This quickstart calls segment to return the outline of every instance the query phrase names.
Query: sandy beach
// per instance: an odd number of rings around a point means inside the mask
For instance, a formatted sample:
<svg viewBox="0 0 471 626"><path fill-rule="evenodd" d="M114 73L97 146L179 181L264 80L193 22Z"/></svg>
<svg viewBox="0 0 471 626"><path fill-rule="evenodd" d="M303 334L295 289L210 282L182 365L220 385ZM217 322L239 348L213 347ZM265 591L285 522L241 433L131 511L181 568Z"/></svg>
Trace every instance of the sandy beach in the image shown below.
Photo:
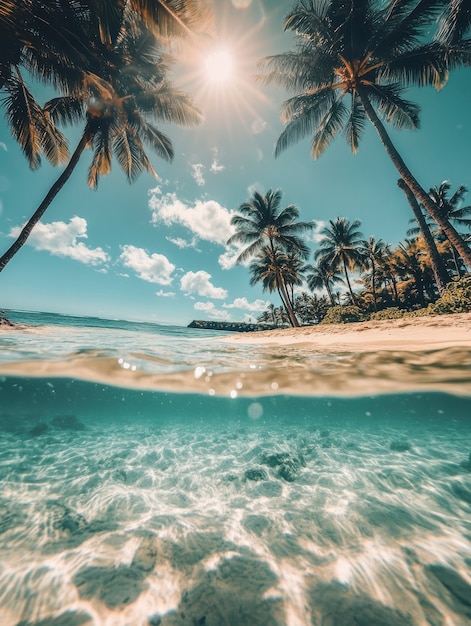
<svg viewBox="0 0 471 626"><path fill-rule="evenodd" d="M466 313L392 320L372 321L344 324L321 325L308 327L279 329L275 330L234 334L226 338L225 341L252 344L277 344L281 345L308 344L320 351L371 352L377 350L389 350L420 351L456 347L471 347L471 313Z"/></svg>

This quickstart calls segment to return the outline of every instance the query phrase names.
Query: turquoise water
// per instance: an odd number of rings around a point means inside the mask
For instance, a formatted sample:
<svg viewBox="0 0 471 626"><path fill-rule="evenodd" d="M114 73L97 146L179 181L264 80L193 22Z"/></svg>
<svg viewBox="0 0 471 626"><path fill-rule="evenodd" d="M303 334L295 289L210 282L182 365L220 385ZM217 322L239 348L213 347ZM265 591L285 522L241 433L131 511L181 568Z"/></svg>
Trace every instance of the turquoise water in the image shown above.
<svg viewBox="0 0 471 626"><path fill-rule="evenodd" d="M0 626L223 626L268 625L371 626L408 625L459 626L471 624L471 353L463 348L430 353L322 354L311 348L246 346L228 342L215 332L128 322L13 312L8 317L36 326L22 331L0 329Z"/></svg>

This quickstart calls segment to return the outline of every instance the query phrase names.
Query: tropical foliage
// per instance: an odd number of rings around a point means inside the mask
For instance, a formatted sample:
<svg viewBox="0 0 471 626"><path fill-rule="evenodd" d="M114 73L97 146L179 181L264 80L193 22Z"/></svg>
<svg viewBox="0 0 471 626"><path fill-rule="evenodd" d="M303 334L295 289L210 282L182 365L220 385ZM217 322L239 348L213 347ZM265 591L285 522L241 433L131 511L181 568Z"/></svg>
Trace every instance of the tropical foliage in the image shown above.
<svg viewBox="0 0 471 626"><path fill-rule="evenodd" d="M110 3L111 13L104 16L92 18L100 2L72 3L64 2L46 12L40 23L45 20L48 28L57 21L58 31L50 47L43 43L47 58L42 65L38 43L32 45L32 54L20 49L18 59L42 78L46 66L50 70L49 78L60 86L63 94L47 102L43 108L39 107L27 90L18 67L12 63L4 68L5 110L13 133L22 147L32 167L39 165L41 151L54 163L62 162L67 155L65 140L56 129L56 124L83 123L83 129L81 137L65 168L21 231L20 235L0 259L0 272L25 243L33 228L72 173L84 151L89 147L93 152L88 181L89 186L97 188L99 177L109 173L114 156L131 183L144 171L156 175L145 148L150 148L168 162L173 159L173 148L170 139L155 125L155 121L185 125L197 124L202 117L187 95L174 88L167 77L170 65L169 55L164 54L152 28L140 18L140 13L132 12L133 3ZM62 49L69 28L72 53L67 55ZM173 3L157 2L166 16ZM34 0L25 5L32 12L41 10ZM166 33L170 27L164 19L163 28ZM140 11L147 12L146 3L142 3Z"/></svg>
<svg viewBox="0 0 471 626"><path fill-rule="evenodd" d="M450 246L441 242L441 230L437 227L431 234L441 262L447 265L448 285L439 292L431 256L422 234L406 238L394 247L375 237L363 238L359 220L350 221L344 218L329 221L320 232L321 238L313 252L314 264L299 262L305 258L299 255L299 239L291 250L286 240L282 248L265 245L253 258L249 268L252 286L260 282L264 291L279 293L283 306L279 310L273 305L259 317L259 322L276 326L293 323L287 309L291 309L298 322L307 325L322 323L344 323L369 319L397 319L408 315L471 311L469 274L461 278L461 269L450 262ZM470 225L467 218L459 224L463 237L467 237ZM286 287L285 295L279 288L281 279ZM341 287L343 292L334 292L334 286Z"/></svg>
<svg viewBox="0 0 471 626"><path fill-rule="evenodd" d="M282 117L285 127L276 144L275 155L307 136L312 136L311 153L313 158L318 158L337 135L343 133L354 153L358 149L367 121L372 124L402 180L440 227L468 265L471 266L471 251L452 224L444 218L433 200L413 175L388 134L384 121L398 129L415 129L419 127L419 107L405 98L405 89L410 86L433 86L439 89L445 85L450 70L471 63L471 44L461 39L469 25L468 1L455 2L455 9L445 12L437 35L431 39L429 33L445 3L413 0L383 3L372 0L353 0L349 2L337 2L321 0L302 0L295 3L285 19L285 30L295 32L295 47L293 51L265 58L260 64L265 73L259 79L266 84L274 83L297 93L282 104Z"/></svg>
<svg viewBox="0 0 471 626"><path fill-rule="evenodd" d="M309 249L300 235L315 227L312 223L298 221L299 211L295 205L289 205L280 211L282 191L269 189L266 194L255 192L252 198L240 205L230 221L236 232L228 239L227 244L245 246L237 257L237 264L255 258L251 265L252 283L262 279L265 289L278 291L292 326L300 326L294 313L292 298L289 292L289 285L294 286L298 280L296 276L296 265L309 254ZM268 270L265 274L262 269L264 264ZM286 255L291 255L289 262Z"/></svg>

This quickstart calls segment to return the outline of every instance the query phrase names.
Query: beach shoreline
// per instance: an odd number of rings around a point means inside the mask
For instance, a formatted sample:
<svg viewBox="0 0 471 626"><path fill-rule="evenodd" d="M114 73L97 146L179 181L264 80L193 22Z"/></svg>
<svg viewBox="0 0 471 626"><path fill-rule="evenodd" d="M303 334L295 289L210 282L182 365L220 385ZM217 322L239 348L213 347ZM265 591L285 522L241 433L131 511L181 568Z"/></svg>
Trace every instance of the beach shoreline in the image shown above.
<svg viewBox="0 0 471 626"><path fill-rule="evenodd" d="M220 338L224 341L241 344L277 345L284 346L305 344L319 351L348 352L369 352L377 350L394 350L415 351L434 350L455 347L471 347L471 312L465 313L386 320L374 320L344 324L336 324L309 326L243 333Z"/></svg>

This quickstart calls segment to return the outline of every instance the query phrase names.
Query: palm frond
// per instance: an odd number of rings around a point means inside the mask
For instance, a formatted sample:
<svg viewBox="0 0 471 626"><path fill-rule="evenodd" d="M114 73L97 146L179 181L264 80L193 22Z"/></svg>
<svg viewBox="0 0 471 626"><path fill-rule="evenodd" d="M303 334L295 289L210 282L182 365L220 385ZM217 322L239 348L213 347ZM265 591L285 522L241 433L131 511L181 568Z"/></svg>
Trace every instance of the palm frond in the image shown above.
<svg viewBox="0 0 471 626"><path fill-rule="evenodd" d="M386 120L398 129L415 129L419 128L419 119L420 107L416 104L399 97L402 91L398 85L375 85L366 90L372 102L376 104L379 112Z"/></svg>
<svg viewBox="0 0 471 626"><path fill-rule="evenodd" d="M354 155L357 151L361 137L364 131L366 121L366 117L364 109L360 99L357 93L353 93L352 96L352 103L349 117L344 128L344 133L347 141L350 146Z"/></svg>
<svg viewBox="0 0 471 626"><path fill-rule="evenodd" d="M458 60L456 53L452 53L451 49L436 41L426 43L392 58L378 70L378 82L399 83L404 86L427 86L431 85L438 89L442 88L448 79L449 71L455 63L462 64L462 54Z"/></svg>
<svg viewBox="0 0 471 626"><path fill-rule="evenodd" d="M44 108L45 112L49 115L52 120L57 123L68 124L74 124L84 119L86 109L83 99L75 96L63 96L54 98L45 103Z"/></svg>
<svg viewBox="0 0 471 626"><path fill-rule="evenodd" d="M129 0L131 7L137 12L146 20L157 35L162 38L181 37L193 36L199 32L210 32L213 28L213 15L206 5L195 0Z"/></svg>
<svg viewBox="0 0 471 626"><path fill-rule="evenodd" d="M332 105L328 113L318 125L311 144L311 155L313 159L319 158L325 150L339 133L345 128L345 119L348 113L347 109L341 99L337 99Z"/></svg>
<svg viewBox="0 0 471 626"><path fill-rule="evenodd" d="M112 153L111 150L111 120L101 120L99 126L93 130L93 143L94 153L89 171L88 184L92 189L97 189L99 177L107 175L111 170Z"/></svg>
<svg viewBox="0 0 471 626"><path fill-rule="evenodd" d="M201 111L199 110L188 95L171 87L168 83L162 83L159 88L152 91L146 91L136 94L135 98L136 102L140 109L150 114L157 119L183 126L191 126L199 124L203 119Z"/></svg>
<svg viewBox="0 0 471 626"><path fill-rule="evenodd" d="M2 103L6 112L6 117L12 133L26 157L32 169L36 169L41 164L41 152L54 165L60 164L67 158L68 152L66 139L55 127L52 121L39 105L20 76L18 78L12 77L6 82L5 89L7 94Z"/></svg>
<svg viewBox="0 0 471 626"><path fill-rule="evenodd" d="M288 147L316 131L318 123L324 118L328 111L335 104L336 98L331 88L324 88L322 91L308 95L304 94L291 100L284 104L285 115L283 116L287 121L285 128L280 135L275 146L275 156L277 156Z"/></svg>
<svg viewBox="0 0 471 626"><path fill-rule="evenodd" d="M468 0L449 0L442 15L436 37L447 44L454 44L462 39L471 27L471 6Z"/></svg>
<svg viewBox="0 0 471 626"><path fill-rule="evenodd" d="M156 128L152 124L145 122L144 119L140 125L140 131L146 142L157 154L161 158L169 162L173 160L174 156L174 150L170 139L163 133Z"/></svg>

